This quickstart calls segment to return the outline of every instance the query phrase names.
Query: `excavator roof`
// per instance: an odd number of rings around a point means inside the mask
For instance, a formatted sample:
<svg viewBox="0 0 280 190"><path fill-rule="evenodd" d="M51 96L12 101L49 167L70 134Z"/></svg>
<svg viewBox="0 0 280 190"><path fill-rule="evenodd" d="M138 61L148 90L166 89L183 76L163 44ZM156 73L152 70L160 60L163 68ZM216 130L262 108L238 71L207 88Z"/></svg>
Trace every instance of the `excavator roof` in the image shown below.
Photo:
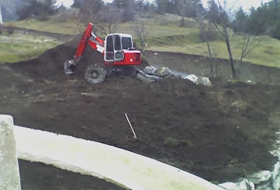
<svg viewBox="0 0 280 190"><path fill-rule="evenodd" d="M127 37L132 38L132 35L128 34L118 33L113 33L108 35L109 36L114 35L118 35L122 37Z"/></svg>

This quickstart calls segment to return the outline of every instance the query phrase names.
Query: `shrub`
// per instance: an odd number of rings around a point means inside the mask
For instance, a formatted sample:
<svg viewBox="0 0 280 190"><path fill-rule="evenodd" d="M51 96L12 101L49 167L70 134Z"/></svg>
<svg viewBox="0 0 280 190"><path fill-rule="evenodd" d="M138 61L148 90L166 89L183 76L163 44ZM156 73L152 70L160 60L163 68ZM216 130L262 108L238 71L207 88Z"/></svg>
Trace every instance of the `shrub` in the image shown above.
<svg viewBox="0 0 280 190"><path fill-rule="evenodd" d="M10 36L11 35L14 33L15 29L16 28L12 25L11 25L7 27L7 32Z"/></svg>
<svg viewBox="0 0 280 190"><path fill-rule="evenodd" d="M3 32L3 27L0 23L0 36Z"/></svg>
<svg viewBox="0 0 280 190"><path fill-rule="evenodd" d="M172 147L178 147L180 144L179 140L171 137L167 137L164 141L163 143L165 146Z"/></svg>
<svg viewBox="0 0 280 190"><path fill-rule="evenodd" d="M46 14L42 14L37 17L35 18L40 21L45 21L49 19L49 18Z"/></svg>

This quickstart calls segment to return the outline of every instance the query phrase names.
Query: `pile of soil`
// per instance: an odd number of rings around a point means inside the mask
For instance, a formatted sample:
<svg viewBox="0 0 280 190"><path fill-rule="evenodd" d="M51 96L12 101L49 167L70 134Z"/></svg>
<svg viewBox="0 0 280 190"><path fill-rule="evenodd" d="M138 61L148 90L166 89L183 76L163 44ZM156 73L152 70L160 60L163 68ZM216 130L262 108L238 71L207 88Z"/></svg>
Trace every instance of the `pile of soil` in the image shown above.
<svg viewBox="0 0 280 190"><path fill-rule="evenodd" d="M261 84L252 85L243 83L223 84L218 81L213 81L214 87L208 87L193 84L189 81L180 79L166 80L159 83L145 84L133 78L123 76L108 78L103 84L89 85L84 82L82 72L87 65L98 62L102 62L102 56L93 50L87 49L74 76L64 76L63 62L73 57L78 40L74 40L47 51L36 59L9 65L14 70L0 72L5 82L0 82L3 87L0 94L4 98L0 100L0 112L13 115L17 125L59 133L101 142L132 151L161 161L183 169L211 181L229 181L244 176L244 170L248 174L261 170L269 170L276 159L269 153L275 140L275 132L280 128L271 124L270 116L280 104L280 87ZM127 112L138 138L134 139L124 115Z"/></svg>
<svg viewBox="0 0 280 190"><path fill-rule="evenodd" d="M66 80L70 77L64 77L63 63L71 59L73 59L79 42L81 37L79 34L70 41L60 45L52 49L48 50L38 57L34 59L26 61L23 61L11 64L11 67L22 72L26 75L34 77L40 80L44 79L44 78L48 79L61 80ZM84 55L82 58L78 67L75 67L75 75L81 76L87 66L93 64L99 63L103 63L103 57L100 53L88 46L85 51Z"/></svg>

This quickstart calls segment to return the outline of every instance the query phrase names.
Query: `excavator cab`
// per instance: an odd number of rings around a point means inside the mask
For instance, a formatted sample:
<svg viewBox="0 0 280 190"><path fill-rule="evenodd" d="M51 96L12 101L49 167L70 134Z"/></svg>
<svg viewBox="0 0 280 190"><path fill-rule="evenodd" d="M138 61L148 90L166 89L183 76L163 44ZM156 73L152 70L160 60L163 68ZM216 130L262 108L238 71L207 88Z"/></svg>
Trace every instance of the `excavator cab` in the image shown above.
<svg viewBox="0 0 280 190"><path fill-rule="evenodd" d="M117 33L115 34L111 34L106 37L105 42L105 48L104 55L105 65L108 66L120 66L137 65L141 64L140 51L133 48L133 43L132 36L128 34L123 34Z"/></svg>

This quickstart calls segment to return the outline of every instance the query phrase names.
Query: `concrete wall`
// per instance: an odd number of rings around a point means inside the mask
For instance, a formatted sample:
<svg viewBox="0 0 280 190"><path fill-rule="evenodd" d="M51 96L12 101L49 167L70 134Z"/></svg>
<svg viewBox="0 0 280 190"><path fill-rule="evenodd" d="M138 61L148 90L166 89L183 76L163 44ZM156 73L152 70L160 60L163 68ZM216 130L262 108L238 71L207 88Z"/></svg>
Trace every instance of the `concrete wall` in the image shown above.
<svg viewBox="0 0 280 190"><path fill-rule="evenodd" d="M15 126L15 136L19 158L21 159L53 165L59 168L83 174L95 176L133 190L221 190L221 188L212 184L209 182L191 174L163 163L157 161L128 151L103 144L97 142L89 141L68 136L37 130Z"/></svg>

